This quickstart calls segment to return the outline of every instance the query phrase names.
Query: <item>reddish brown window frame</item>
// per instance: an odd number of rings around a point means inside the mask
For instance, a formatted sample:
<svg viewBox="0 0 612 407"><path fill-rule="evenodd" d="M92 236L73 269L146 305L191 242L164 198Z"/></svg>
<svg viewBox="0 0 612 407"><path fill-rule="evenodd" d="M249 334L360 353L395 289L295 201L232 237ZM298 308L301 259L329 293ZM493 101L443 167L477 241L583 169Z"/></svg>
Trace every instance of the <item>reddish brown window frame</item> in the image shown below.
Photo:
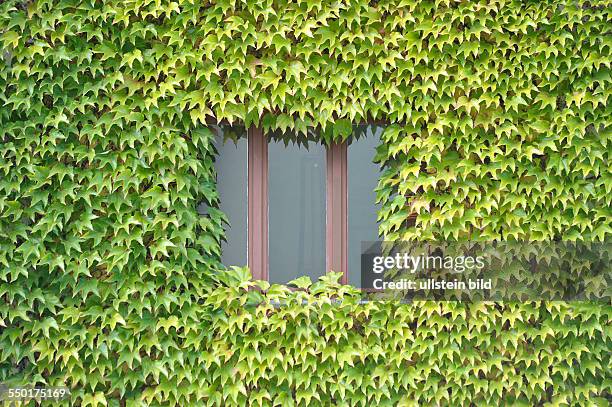
<svg viewBox="0 0 612 407"><path fill-rule="evenodd" d="M268 141L260 128L250 127L248 131L248 162L247 166L248 170L247 178L248 182L247 193L248 206L247 229L247 257L248 265L254 279L261 280L268 280L268 160Z"/></svg>
<svg viewBox="0 0 612 407"><path fill-rule="evenodd" d="M263 280L269 280L268 259L268 222L269 218L268 205L268 140L261 128L251 127L248 131L248 210L247 229L248 237L247 241L248 249L247 261L254 279ZM342 284L348 283L347 179L347 144L344 142L327 145L326 166L326 272L331 271L342 272Z"/></svg>
<svg viewBox="0 0 612 407"><path fill-rule="evenodd" d="M347 170L347 142L333 143L327 149L326 176L327 174L326 191L326 271L332 271L342 272L342 277L341 281L344 285L348 283L348 239Z"/></svg>

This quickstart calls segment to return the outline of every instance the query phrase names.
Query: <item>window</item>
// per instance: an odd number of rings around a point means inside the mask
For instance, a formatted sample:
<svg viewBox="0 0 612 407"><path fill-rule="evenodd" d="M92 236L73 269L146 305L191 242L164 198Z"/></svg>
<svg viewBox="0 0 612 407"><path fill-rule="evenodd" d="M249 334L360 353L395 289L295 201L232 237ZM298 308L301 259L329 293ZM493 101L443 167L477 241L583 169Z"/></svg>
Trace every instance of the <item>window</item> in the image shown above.
<svg viewBox="0 0 612 407"><path fill-rule="evenodd" d="M378 240L378 224L377 220L379 207L376 203L376 188L381 174L378 165L373 162L377 146L380 144L380 137L384 129L382 126L359 126L355 129L353 138L348 147L348 189L347 193L348 207L348 270L353 272L348 273L348 283L356 287L360 287L361 281L360 277L362 244Z"/></svg>
<svg viewBox="0 0 612 407"><path fill-rule="evenodd" d="M325 200L326 188L325 149L322 144L312 141L300 144L285 141L281 137L271 140L268 144L268 215L269 233L268 238L269 246L268 272L270 281L284 283L304 275L310 276L314 281L325 272L325 227L326 223L325 214L326 204Z"/></svg>
<svg viewBox="0 0 612 407"><path fill-rule="evenodd" d="M247 184L247 165L248 161L247 148L247 134L244 128L217 127L217 137L214 144L220 159L216 160L215 165L217 176L217 188L219 196L220 210L224 212L230 222L225 229L226 241L221 244L222 255L221 262L226 265L242 265L247 264Z"/></svg>
<svg viewBox="0 0 612 407"><path fill-rule="evenodd" d="M227 241L222 247L224 265L241 265L248 264L255 279L264 279L274 283L284 283L306 274L315 280L325 272L331 270L343 272L343 282L360 286L361 241L375 241L378 236L376 197L375 190L379 176L379 168L373 161L382 131L381 126L356 126L352 137L346 142L326 146L307 138L299 139L291 134L274 133L266 135L259 129L252 128L236 137L227 138L220 131L217 149L221 158L217 160L218 184L220 207L226 214L230 223L226 230Z"/></svg>

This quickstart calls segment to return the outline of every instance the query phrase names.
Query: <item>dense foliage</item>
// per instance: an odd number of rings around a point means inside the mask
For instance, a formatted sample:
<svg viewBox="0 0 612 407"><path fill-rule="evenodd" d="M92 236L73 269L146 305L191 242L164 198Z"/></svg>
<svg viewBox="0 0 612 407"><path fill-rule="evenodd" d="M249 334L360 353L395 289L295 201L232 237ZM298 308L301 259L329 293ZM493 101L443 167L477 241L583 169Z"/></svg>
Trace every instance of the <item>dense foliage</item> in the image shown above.
<svg viewBox="0 0 612 407"><path fill-rule="evenodd" d="M277 1L98 1L56 0L27 2L11 0L0 3L0 354L0 382L67 385L74 391L70 405L164 405L325 404L329 405L464 404L609 404L611 391L612 306L586 303L476 303L359 304L352 288L337 285L332 275L317 283L297 282L305 291L290 292L284 287L251 282L244 269L218 270L224 217L217 209L212 134L205 122L223 121L302 131L319 125L327 139L349 136L351 123L380 118L391 121L376 159L386 168L379 186L381 233L390 240L423 237L605 240L611 234L610 107L610 1L413 0ZM199 217L195 208L202 199L208 202L208 215ZM267 291L246 290L253 283Z"/></svg>

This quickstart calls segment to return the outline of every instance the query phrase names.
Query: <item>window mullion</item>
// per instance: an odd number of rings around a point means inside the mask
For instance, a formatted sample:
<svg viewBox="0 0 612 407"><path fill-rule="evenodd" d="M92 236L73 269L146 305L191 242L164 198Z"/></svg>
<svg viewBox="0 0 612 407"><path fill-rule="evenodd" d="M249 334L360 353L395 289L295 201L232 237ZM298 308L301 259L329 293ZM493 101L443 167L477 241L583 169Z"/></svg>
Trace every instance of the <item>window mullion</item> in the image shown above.
<svg viewBox="0 0 612 407"><path fill-rule="evenodd" d="M327 188L326 199L327 203L326 214L326 269L344 273L343 274L341 283L348 284L348 235L347 174L347 143L333 143L328 147L327 154Z"/></svg>
<svg viewBox="0 0 612 407"><path fill-rule="evenodd" d="M261 128L250 127L248 131L248 225L248 263L253 279L268 280L268 144Z"/></svg>

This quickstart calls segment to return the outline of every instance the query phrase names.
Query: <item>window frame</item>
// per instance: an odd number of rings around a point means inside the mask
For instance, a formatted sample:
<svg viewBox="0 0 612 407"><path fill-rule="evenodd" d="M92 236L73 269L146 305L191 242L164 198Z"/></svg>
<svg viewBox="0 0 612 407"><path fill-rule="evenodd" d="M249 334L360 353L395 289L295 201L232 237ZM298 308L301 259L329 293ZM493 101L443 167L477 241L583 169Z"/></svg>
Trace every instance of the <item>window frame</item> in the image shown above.
<svg viewBox="0 0 612 407"><path fill-rule="evenodd" d="M268 138L260 127L250 126L247 130L248 153L247 174L247 258L248 266L254 279L269 281L269 248L268 161ZM326 146L326 198L325 217L326 221L325 230L326 262L325 273L332 271L342 273L341 284L348 284L349 279L348 260L348 141L342 142L334 142Z"/></svg>
<svg viewBox="0 0 612 407"><path fill-rule="evenodd" d="M268 264L268 257L269 253L268 245L268 141L261 128L251 127L247 130L248 147L247 180L247 257L248 265L254 279L269 281Z"/></svg>
<svg viewBox="0 0 612 407"><path fill-rule="evenodd" d="M326 182L326 272L335 271L342 273L341 284L348 284L348 176L347 159L348 143L346 141L339 143L333 143L327 147Z"/></svg>

